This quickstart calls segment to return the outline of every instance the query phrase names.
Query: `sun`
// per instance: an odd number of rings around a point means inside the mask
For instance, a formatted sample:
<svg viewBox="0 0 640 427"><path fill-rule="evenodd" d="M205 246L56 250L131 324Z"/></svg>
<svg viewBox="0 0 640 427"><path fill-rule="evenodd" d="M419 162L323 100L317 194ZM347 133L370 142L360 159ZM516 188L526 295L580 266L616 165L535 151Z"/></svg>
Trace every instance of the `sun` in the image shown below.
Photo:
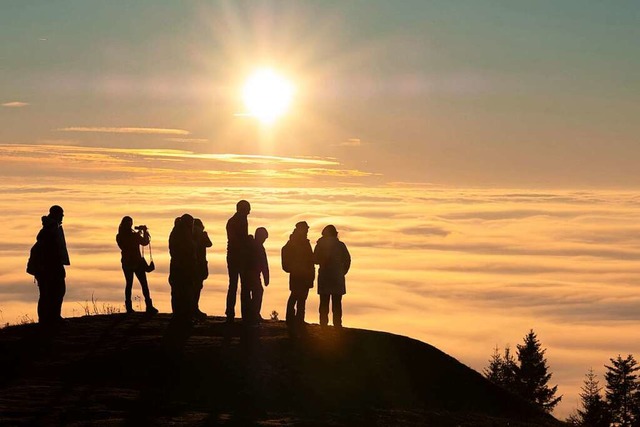
<svg viewBox="0 0 640 427"><path fill-rule="evenodd" d="M286 113L290 107L293 96L294 90L293 84L287 79L273 70L268 68L264 68L256 71L248 78L243 88L243 100L249 116L257 118L262 124L271 124Z"/></svg>

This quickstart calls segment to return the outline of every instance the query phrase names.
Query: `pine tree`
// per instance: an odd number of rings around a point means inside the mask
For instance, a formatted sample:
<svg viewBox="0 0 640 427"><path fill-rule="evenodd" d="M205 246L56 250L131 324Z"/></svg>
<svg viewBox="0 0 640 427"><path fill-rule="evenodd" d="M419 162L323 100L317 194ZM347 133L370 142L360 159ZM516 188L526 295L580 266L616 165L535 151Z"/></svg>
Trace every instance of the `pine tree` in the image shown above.
<svg viewBox="0 0 640 427"><path fill-rule="evenodd" d="M510 347L507 345L505 348L504 352L502 369L503 369L502 375L503 379L503 386L514 393L518 393L518 384L519 368L514 357L511 353Z"/></svg>
<svg viewBox="0 0 640 427"><path fill-rule="evenodd" d="M573 425L583 427L609 427L610 423L610 418L607 409L606 404L603 399L601 393L602 389L592 368L585 376L584 384L581 388L582 392L580 394L582 409L578 409L575 414L570 417L568 421Z"/></svg>
<svg viewBox="0 0 640 427"><path fill-rule="evenodd" d="M517 375L518 368L515 359L511 353L509 345L507 345L504 350L504 355L500 355L497 345L494 349L494 353L490 357L488 366L483 372L486 378L496 384L516 393Z"/></svg>
<svg viewBox="0 0 640 427"><path fill-rule="evenodd" d="M497 345L495 346L494 351L489 360L489 366L483 370L483 372L486 378L495 384L499 385L503 385L503 360Z"/></svg>
<svg viewBox="0 0 640 427"><path fill-rule="evenodd" d="M613 422L620 426L625 427L635 426L640 424L640 384L638 380L638 376L635 374L640 368L630 353L625 360L620 355L615 359L610 359L612 366L605 365L608 371L605 373L606 385L606 399Z"/></svg>
<svg viewBox="0 0 640 427"><path fill-rule="evenodd" d="M552 375L548 370L547 360L543 357L547 349L542 349L536 335L532 329L524 338L524 344L517 346L517 357L520 364L517 373L517 388L520 395L526 399L534 403L547 412L551 412L556 405L560 402L562 396L555 397L557 390L557 385L549 388L548 383Z"/></svg>

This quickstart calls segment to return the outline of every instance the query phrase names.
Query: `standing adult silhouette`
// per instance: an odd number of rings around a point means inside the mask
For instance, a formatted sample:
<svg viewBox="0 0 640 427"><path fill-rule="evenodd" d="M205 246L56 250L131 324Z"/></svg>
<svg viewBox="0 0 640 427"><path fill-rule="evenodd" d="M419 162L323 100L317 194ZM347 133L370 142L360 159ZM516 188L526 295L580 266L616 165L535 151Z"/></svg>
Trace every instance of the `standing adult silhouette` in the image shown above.
<svg viewBox="0 0 640 427"><path fill-rule="evenodd" d="M191 322L193 315L193 308L196 268L196 259L195 246L193 238L193 217L189 214L184 214L176 221L169 238L170 266L169 281L171 288L171 298L172 310L174 319L180 322Z"/></svg>
<svg viewBox="0 0 640 427"><path fill-rule="evenodd" d="M133 230L133 219L129 216L124 216L121 221L116 237L116 241L121 251L121 262L125 280L125 307L127 313L134 313L131 296L134 275L138 278L145 301L146 312L152 314L158 313L158 311L153 305L149 290L145 267L146 267L140 252L140 246L148 246L150 243L150 235L146 226L140 226Z"/></svg>
<svg viewBox="0 0 640 427"><path fill-rule="evenodd" d="M37 310L39 322L48 325L62 322L61 311L64 296L66 292L66 285L65 280L66 276L65 265L70 265L69 255L66 245L66 241L62 225L64 214L63 208L54 204L49 210L49 214L41 217L42 227L36 238L38 249L38 268L35 276L39 289L39 297Z"/></svg>
<svg viewBox="0 0 640 427"><path fill-rule="evenodd" d="M248 286L246 275L247 271L250 253L250 243L248 231L248 221L247 217L250 213L251 207L248 201L244 200L240 200L236 206L236 213L227 221L226 228L228 242L227 247L227 262L229 281L226 304L226 313L227 322L233 322L235 317L235 308L237 296L238 284L239 278L242 286ZM249 307L251 302L247 297L250 293L245 291L244 301L241 291L241 305Z"/></svg>
<svg viewBox="0 0 640 427"><path fill-rule="evenodd" d="M288 326L304 325L306 300L315 278L315 270L312 247L307 237L309 228L308 224L304 221L301 221L296 224L288 242L282 247L281 254L282 267L284 271L290 274L289 279L289 288L291 293L287 302L286 317L286 322Z"/></svg>
<svg viewBox="0 0 640 427"><path fill-rule="evenodd" d="M336 327L342 327L342 297L346 292L346 285L345 276L349 270L351 262L351 257L345 244L338 239L338 233L334 225L328 225L322 231L322 236L318 241L314 250L314 262L319 265L318 278L318 293L320 297L319 316L320 314L320 325L324 326L328 325L329 304L331 300L331 308L333 315L333 325Z"/></svg>
<svg viewBox="0 0 640 427"><path fill-rule="evenodd" d="M202 312L199 307L199 301L204 282L208 277L208 264L206 254L207 248L211 247L212 243L206 231L203 223L200 219L196 218L193 224L193 237L195 246L196 264L196 270L194 286L194 315L200 319L206 318L206 313Z"/></svg>

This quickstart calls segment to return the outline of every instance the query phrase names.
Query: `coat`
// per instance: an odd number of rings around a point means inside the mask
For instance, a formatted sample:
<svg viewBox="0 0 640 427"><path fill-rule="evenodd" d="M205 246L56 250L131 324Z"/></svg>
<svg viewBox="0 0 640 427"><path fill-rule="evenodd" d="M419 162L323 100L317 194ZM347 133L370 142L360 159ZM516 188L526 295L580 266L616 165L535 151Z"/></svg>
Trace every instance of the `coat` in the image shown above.
<svg viewBox="0 0 640 427"><path fill-rule="evenodd" d="M206 252L207 248L212 247L212 243L206 231L199 233L194 233L195 254L196 258L196 279L204 281L208 278L209 273L208 268L208 262L206 256Z"/></svg>
<svg viewBox="0 0 640 427"><path fill-rule="evenodd" d="M312 248L308 239L301 234L295 232L290 235L289 241L282 247L281 254L282 267L285 272L290 273L289 280L289 288L291 291L311 289L315 278L315 268Z"/></svg>
<svg viewBox="0 0 640 427"><path fill-rule="evenodd" d="M351 258L346 245L335 237L324 236L319 239L314 250L314 262L319 265L318 278L318 294L329 294L342 295L346 294L346 289L345 276L349 270L351 262Z"/></svg>
<svg viewBox="0 0 640 427"><path fill-rule="evenodd" d="M48 216L42 216L42 228L36 238L41 256L41 270L38 275L42 277L60 277L64 278L66 275L64 265L70 265L63 228L57 221Z"/></svg>
<svg viewBox="0 0 640 427"><path fill-rule="evenodd" d="M196 269L196 257L194 241L190 230L186 230L178 225L172 231L169 239L170 265L169 282L172 287L176 286L181 287L191 287L194 285Z"/></svg>
<svg viewBox="0 0 640 427"><path fill-rule="evenodd" d="M145 233L142 235L138 232L131 230L124 230L116 235L116 241L121 251L121 261L123 268L126 268L130 270L136 270L141 265L142 257L139 250L140 245L145 246L149 245L150 241L149 233Z"/></svg>

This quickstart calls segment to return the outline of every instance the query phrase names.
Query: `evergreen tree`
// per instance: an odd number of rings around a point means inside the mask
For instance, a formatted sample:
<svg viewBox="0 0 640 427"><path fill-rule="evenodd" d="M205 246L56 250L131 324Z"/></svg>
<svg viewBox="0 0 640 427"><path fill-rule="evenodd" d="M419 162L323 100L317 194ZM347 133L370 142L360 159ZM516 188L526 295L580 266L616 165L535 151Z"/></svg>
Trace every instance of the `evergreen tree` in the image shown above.
<svg viewBox="0 0 640 427"><path fill-rule="evenodd" d="M509 345L507 345L504 350L504 355L500 355L497 345L494 349L494 353L490 357L488 367L483 370L485 377L494 383L503 387L510 391L516 393L517 375L518 368L515 359L511 353Z"/></svg>
<svg viewBox="0 0 640 427"><path fill-rule="evenodd" d="M580 394L582 409L578 409L575 414L571 416L568 420L572 425L583 427L609 427L610 423L610 419L606 405L601 394L602 389L592 368L585 376L584 384L581 388L582 392Z"/></svg>
<svg viewBox="0 0 640 427"><path fill-rule="evenodd" d="M560 402L562 396L555 397L557 390L557 385L549 388L548 383L552 375L548 370L547 360L543 357L547 349L542 349L537 337L532 329L524 338L524 344L517 346L517 357L520 364L517 377L517 388L520 395L526 399L534 403L547 412L551 412L556 405Z"/></svg>
<svg viewBox="0 0 640 427"><path fill-rule="evenodd" d="M613 422L622 427L630 427L640 425L640 385L636 373L640 368L630 353L625 360L620 355L615 359L610 359L612 366L605 365L607 372L605 373L606 385L606 400Z"/></svg>
<svg viewBox="0 0 640 427"><path fill-rule="evenodd" d="M497 344L494 351L489 360L489 366L483 370L483 374L484 374L486 378L495 384L499 385L503 385L503 360L501 355L499 352Z"/></svg>
<svg viewBox="0 0 640 427"><path fill-rule="evenodd" d="M503 363L502 369L503 369L502 375L503 379L503 386L514 393L518 393L518 384L519 368L514 357L511 353L510 347L507 345L504 350Z"/></svg>

